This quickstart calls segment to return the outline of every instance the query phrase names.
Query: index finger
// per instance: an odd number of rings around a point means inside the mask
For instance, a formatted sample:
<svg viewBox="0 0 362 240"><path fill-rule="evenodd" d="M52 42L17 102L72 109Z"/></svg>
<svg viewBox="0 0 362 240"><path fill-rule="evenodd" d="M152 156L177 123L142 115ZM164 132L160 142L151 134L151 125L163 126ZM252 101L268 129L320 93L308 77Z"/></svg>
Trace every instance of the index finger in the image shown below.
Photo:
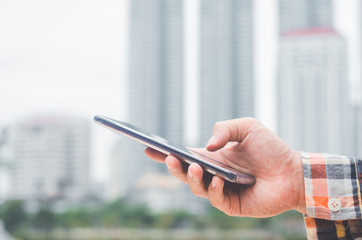
<svg viewBox="0 0 362 240"><path fill-rule="evenodd" d="M212 136L206 146L207 151L214 151L218 150L223 147L229 142L242 142L249 133L262 126L260 122L253 118L240 118L238 119L234 119L225 121L221 121L216 123L213 128Z"/></svg>

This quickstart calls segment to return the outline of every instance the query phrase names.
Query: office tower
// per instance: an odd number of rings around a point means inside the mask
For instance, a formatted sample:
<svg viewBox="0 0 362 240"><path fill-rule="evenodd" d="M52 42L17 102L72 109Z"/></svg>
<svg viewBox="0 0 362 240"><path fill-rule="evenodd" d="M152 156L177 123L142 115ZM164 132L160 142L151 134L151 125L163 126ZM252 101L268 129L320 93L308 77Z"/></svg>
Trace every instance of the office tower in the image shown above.
<svg viewBox="0 0 362 240"><path fill-rule="evenodd" d="M278 89L279 134L290 146L300 150L312 152L326 152L340 154L351 154L352 147L351 120L351 106L349 101L347 71L347 49L345 40L332 29L311 28L292 31L283 35L280 41Z"/></svg>
<svg viewBox="0 0 362 240"><path fill-rule="evenodd" d="M9 176L10 166L9 162L11 158L11 154L9 142L9 129L6 127L2 127L4 128L0 128L0 204L7 199L9 190Z"/></svg>
<svg viewBox="0 0 362 240"><path fill-rule="evenodd" d="M130 5L130 30L129 53L128 106L128 121L137 126L143 128L175 143L183 144L184 136L184 98L188 96L184 92L184 51L183 0L131 0ZM165 165L156 163L145 156L144 151L145 147L128 139L122 139L114 150L113 159L119 158L119 164L113 164L115 168L120 167L119 176L112 177L114 183L111 192L111 197L122 197L130 202L147 204L151 208L156 211L181 208L188 211L193 211L197 209L203 209L184 184L173 184ZM118 171L113 171L116 175ZM193 201L188 199L193 197ZM119 183L115 182L119 179Z"/></svg>
<svg viewBox="0 0 362 240"><path fill-rule="evenodd" d="M183 138L183 117L182 113L183 107L183 10L183 5L181 0L170 1L166 0L134 0L130 2L130 31L129 58L130 62L129 75L129 119L133 123L157 134L177 142L181 142Z"/></svg>
<svg viewBox="0 0 362 240"><path fill-rule="evenodd" d="M362 71L360 71L360 77L357 91L358 95L357 102L355 108L355 156L360 157L358 158L362 159ZM361 50L359 59L360 69L362 69L362 29L361 31L362 25L362 4L360 1L359 3L359 24L357 24L359 33L358 31L360 42L360 50Z"/></svg>
<svg viewBox="0 0 362 240"><path fill-rule="evenodd" d="M254 44L253 0L201 0L200 11L201 11L200 32L200 118L200 145L204 145L211 135L213 126L216 121L224 120L234 118L254 116Z"/></svg>
<svg viewBox="0 0 362 240"><path fill-rule="evenodd" d="M128 139L121 138L115 142L111 149L110 156L109 183L107 191L107 197L112 201L117 199L121 197L123 198L127 195L129 188L130 183L126 182L130 177L128 175L130 162L131 164L133 160L128 158L127 155L129 146Z"/></svg>
<svg viewBox="0 0 362 240"><path fill-rule="evenodd" d="M297 29L304 29L312 27L331 27L333 24L333 0L279 0L279 32L283 34L289 31Z"/></svg>
<svg viewBox="0 0 362 240"><path fill-rule="evenodd" d="M12 198L27 200L36 200L54 198L66 198L70 200L79 200L87 193L89 181L90 135L88 122L80 119L76 119L65 117L49 116L26 119L16 124L13 131L12 141L14 153L11 176L12 182Z"/></svg>
<svg viewBox="0 0 362 240"><path fill-rule="evenodd" d="M354 126L353 124L354 130L354 149L353 156L362 159L362 105L361 100L354 105Z"/></svg>
<svg viewBox="0 0 362 240"><path fill-rule="evenodd" d="M348 91L347 56L347 48L345 39L336 32L333 27L333 2L329 0L307 1L308 0L290 1L280 0L279 11L280 40L279 49L278 90L278 112L279 134L290 146L300 150L314 152L324 152L351 155L353 151L352 112Z"/></svg>
<svg viewBox="0 0 362 240"><path fill-rule="evenodd" d="M129 56L128 97L128 121L134 125L177 143L183 143L183 80L183 0L131 0L130 5L130 25ZM165 165L158 164L146 157L144 153L145 147L128 139L122 142L122 149L120 155L122 167L126 169L122 178L124 186L120 192L124 193L134 189L140 179L148 172L166 173L167 169Z"/></svg>

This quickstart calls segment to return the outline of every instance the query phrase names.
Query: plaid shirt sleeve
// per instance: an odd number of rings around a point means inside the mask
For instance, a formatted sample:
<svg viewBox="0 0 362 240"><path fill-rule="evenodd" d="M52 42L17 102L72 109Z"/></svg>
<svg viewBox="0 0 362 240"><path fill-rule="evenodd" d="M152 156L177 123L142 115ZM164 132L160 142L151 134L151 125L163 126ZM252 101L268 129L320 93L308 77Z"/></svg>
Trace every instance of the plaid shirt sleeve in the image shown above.
<svg viewBox="0 0 362 240"><path fill-rule="evenodd" d="M362 237L362 230L361 209L362 203L361 199L362 175L362 160L333 155L321 154L301 153L303 164L307 215L305 215L305 222L307 230L308 239L354 239Z"/></svg>

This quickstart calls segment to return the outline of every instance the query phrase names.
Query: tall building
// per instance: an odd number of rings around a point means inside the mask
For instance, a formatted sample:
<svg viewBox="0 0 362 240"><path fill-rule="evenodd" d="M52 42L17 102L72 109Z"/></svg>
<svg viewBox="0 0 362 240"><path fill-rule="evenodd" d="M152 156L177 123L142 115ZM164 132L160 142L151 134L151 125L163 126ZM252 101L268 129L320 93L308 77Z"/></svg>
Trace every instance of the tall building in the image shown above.
<svg viewBox="0 0 362 240"><path fill-rule="evenodd" d="M354 107L354 151L353 156L357 157L360 159L362 159L362 103L360 102L358 102Z"/></svg>
<svg viewBox="0 0 362 240"><path fill-rule="evenodd" d="M179 144L184 144L184 99L188 96L184 92L184 17L182 0L131 0L130 5L129 77L128 86L128 121L137 126L154 133L166 139ZM187 186L172 178L169 174L165 165L156 163L145 156L144 151L145 147L126 139L122 139L115 148L112 157L113 167L120 169L113 172L110 194L111 198L122 197L133 203L142 203L146 204L155 211L163 211L171 209L183 209L187 211L199 212L204 210L205 203L192 195Z"/></svg>
<svg viewBox="0 0 362 240"><path fill-rule="evenodd" d="M204 145L210 136L213 126L216 121L224 120L234 118L254 116L254 47L253 43L254 41L253 0L201 0L200 11L201 11L200 32L200 113L200 137L201 145Z"/></svg>
<svg viewBox="0 0 362 240"><path fill-rule="evenodd" d="M357 89L359 98L357 99L357 103L355 107L355 152L354 156L356 156L362 159L362 71L360 71L360 75L359 84L356 85L360 87ZM359 18L358 31L360 42L360 50L361 48L360 56L360 60L359 65L360 63L360 69L362 69L362 17L362 4L360 1L359 4Z"/></svg>
<svg viewBox="0 0 362 240"><path fill-rule="evenodd" d="M351 106L349 100L347 74L347 49L345 40L332 29L327 29L313 28L315 29L297 30L283 35L280 42L278 88L279 135L291 146L299 150L314 152L326 152L340 154L351 154L352 136L351 131L347 128L351 127Z"/></svg>
<svg viewBox="0 0 362 240"><path fill-rule="evenodd" d="M130 170L128 166L132 165L128 163L133 163L133 160L128 158L127 155L129 146L128 139L121 139L115 141L110 151L110 161L109 178L109 182L107 192L107 198L112 201L121 197L125 197L128 193L131 183L127 182L132 176L128 175Z"/></svg>
<svg viewBox="0 0 362 240"><path fill-rule="evenodd" d="M279 22L280 30L278 84L278 125L279 135L292 147L299 150L314 152L325 152L349 155L353 154L352 111L349 96L348 82L347 51L346 40L333 29L333 0L325 0L312 1L306 0L295 0L291 1L279 0Z"/></svg>
<svg viewBox="0 0 362 240"><path fill-rule="evenodd" d="M130 31L129 58L130 62L129 75L129 120L133 123L170 140L177 142L182 142L183 138L183 45L183 5L182 0L176 0L172 1L164 0L132 0L130 3Z"/></svg>
<svg viewBox="0 0 362 240"><path fill-rule="evenodd" d="M7 199L9 190L9 173L10 169L9 162L11 158L11 154L9 140L9 129L6 127L1 128L0 126L0 204Z"/></svg>
<svg viewBox="0 0 362 240"><path fill-rule="evenodd" d="M38 117L30 118L20 122L14 127L12 141L14 154L13 155L12 170L11 174L12 186L11 192L12 198L27 200L34 200L50 198L54 198L81 199L87 193L89 181L90 135L89 123L86 121L64 117L51 117Z"/></svg>
<svg viewBox="0 0 362 240"><path fill-rule="evenodd" d="M130 5L130 22L128 95L128 121L132 124L176 143L182 144L184 131L183 126L184 97L183 50L183 0L131 0ZM129 196L134 191L142 177L148 174L168 174L166 166L156 163L145 156L144 151L145 147L128 139L121 142L122 146L120 152L115 151L115 155L119 155L122 171L121 182L117 191L113 189L114 194L118 192L121 196Z"/></svg>
<svg viewBox="0 0 362 240"><path fill-rule="evenodd" d="M323 27L321 28L331 27L333 24L333 0L279 0L279 30L281 34L294 30L299 29L304 29L316 27Z"/></svg>

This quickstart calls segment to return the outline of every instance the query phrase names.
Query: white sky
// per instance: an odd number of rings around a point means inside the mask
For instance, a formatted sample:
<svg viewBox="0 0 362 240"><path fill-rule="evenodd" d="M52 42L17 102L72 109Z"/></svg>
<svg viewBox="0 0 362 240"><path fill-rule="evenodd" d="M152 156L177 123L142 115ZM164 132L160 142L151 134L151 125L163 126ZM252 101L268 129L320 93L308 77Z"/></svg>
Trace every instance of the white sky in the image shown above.
<svg viewBox="0 0 362 240"><path fill-rule="evenodd" d="M40 113L61 113L83 117L92 121L93 115L101 114L123 119L126 118L125 109L127 98L125 82L127 65L127 0L66 0L60 1L38 0L0 0L0 126L8 125L24 117ZM256 52L257 118L274 131L276 126L275 111L275 76L277 45L277 35L276 0L255 0L256 39ZM357 19L357 0L335 0L337 5L336 12L336 27L347 38L353 63L350 70L355 73L360 71L356 61L360 58L359 42L357 32L359 19ZM192 98L197 98L197 86L193 84L197 78L197 20L197 0L185 0L186 26L185 46L187 46L186 54L187 86ZM109 165L109 152L112 142L117 136L94 124L93 130L95 138L92 168L92 174L96 180L107 180ZM189 100L186 107L193 113L185 120L189 129L187 137L190 141L196 128L197 108L192 108ZM355 83L360 77L354 73L352 77Z"/></svg>
<svg viewBox="0 0 362 240"><path fill-rule="evenodd" d="M1 114L0 125L10 125L15 121L36 114L58 113L86 118L91 122L94 114L101 114L121 118L124 112L125 88L122 81L125 77L126 43L126 1L109 0L105 1L79 1L73 0L59 1L37 0L33 1L19 0L0 1L0 110ZM92 167L92 175L98 180L106 179L108 170L108 157L112 139L116 137L92 123L92 130L95 137Z"/></svg>

